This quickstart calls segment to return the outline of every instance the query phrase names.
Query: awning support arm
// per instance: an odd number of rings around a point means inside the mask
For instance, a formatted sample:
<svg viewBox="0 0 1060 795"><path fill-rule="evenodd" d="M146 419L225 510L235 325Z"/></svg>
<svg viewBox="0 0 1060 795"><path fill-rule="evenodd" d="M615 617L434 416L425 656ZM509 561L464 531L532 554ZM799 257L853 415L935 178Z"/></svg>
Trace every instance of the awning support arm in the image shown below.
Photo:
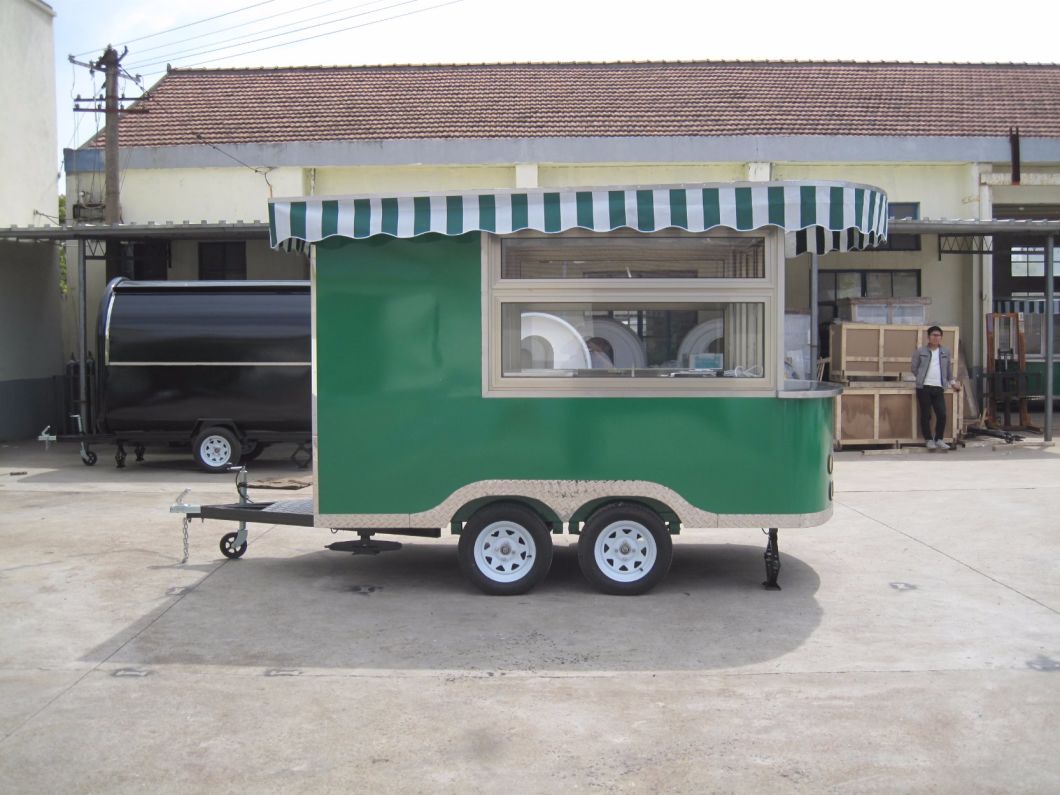
<svg viewBox="0 0 1060 795"><path fill-rule="evenodd" d="M816 380L819 354L819 336L818 287L819 255L815 253L811 255L810 280L810 304L811 326L810 351L811 355L809 364L813 368L811 380Z"/></svg>
<svg viewBox="0 0 1060 795"><path fill-rule="evenodd" d="M1050 235L1046 237L1045 250L1045 285L1046 307L1045 340L1045 396L1044 419L1044 442L1052 442L1054 383L1054 334L1055 318L1054 295L1054 237Z"/></svg>

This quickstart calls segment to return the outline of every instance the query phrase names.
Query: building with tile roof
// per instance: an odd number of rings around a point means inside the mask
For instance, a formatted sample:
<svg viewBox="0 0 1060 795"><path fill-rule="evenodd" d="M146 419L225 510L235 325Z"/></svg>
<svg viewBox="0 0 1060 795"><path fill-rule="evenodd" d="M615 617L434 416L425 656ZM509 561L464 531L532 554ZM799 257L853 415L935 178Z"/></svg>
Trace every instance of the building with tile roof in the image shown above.
<svg viewBox="0 0 1060 795"><path fill-rule="evenodd" d="M267 144L279 142L588 138L693 138L783 136L986 138L1005 137L1014 126L1027 138L1060 138L1060 68L1048 65L764 62L684 62L680 63L563 63L187 70L171 70L151 91L146 114L125 119L119 140L122 147L196 146L204 136L214 144Z"/></svg>
<svg viewBox="0 0 1060 795"><path fill-rule="evenodd" d="M139 104L148 112L123 118L120 132L123 220L131 223L263 220L268 196L396 194L514 188L555 188L811 179L842 180L880 186L898 217L947 220L1060 215L1060 65L813 62L541 63L170 70ZM971 361L982 361L981 322L996 300L1041 289L1031 276L1014 276L1010 240L996 256L971 251L942 255L939 235L898 236L882 251L822 255L821 313L827 321L839 296L909 289L932 299L931 320L964 328ZM176 240L151 252L131 246L126 271L139 277L194 278L208 272L262 278L305 277L307 264L296 256L275 254L255 240L221 249ZM67 154L68 191L86 216L103 201L101 137ZM807 256L788 263L787 305L809 307Z"/></svg>

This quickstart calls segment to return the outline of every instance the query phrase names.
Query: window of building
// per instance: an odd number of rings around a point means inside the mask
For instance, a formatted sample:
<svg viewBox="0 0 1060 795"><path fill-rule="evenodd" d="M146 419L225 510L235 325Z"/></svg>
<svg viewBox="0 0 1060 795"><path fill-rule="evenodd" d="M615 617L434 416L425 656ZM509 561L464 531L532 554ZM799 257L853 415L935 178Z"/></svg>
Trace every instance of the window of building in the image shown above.
<svg viewBox="0 0 1060 795"><path fill-rule="evenodd" d="M994 239L993 274L993 289L995 301L1013 298L1042 297L1045 293L1045 241L998 234ZM1060 268L1056 265L1057 254L1060 250L1060 236L1054 243L1054 289L1060 289Z"/></svg>
<svg viewBox="0 0 1060 795"><path fill-rule="evenodd" d="M921 251L921 244L920 235L912 234L890 234L885 244L874 250L903 251ZM888 207L888 218L893 219L909 219L920 220L919 202L889 202Z"/></svg>
<svg viewBox="0 0 1060 795"><path fill-rule="evenodd" d="M245 242L241 241L226 241L224 242L207 242L199 243L199 280L245 280L247 276Z"/></svg>
<svg viewBox="0 0 1060 795"><path fill-rule="evenodd" d="M121 272L131 278L138 281L148 280L152 281L167 280L170 261L170 241L151 240L146 241L123 243L120 248L121 258Z"/></svg>
<svg viewBox="0 0 1060 795"><path fill-rule="evenodd" d="M824 324L831 323L838 315L838 301L845 298L893 298L920 297L921 293L920 270L916 269L906 270L823 270L818 272L818 305L819 323Z"/></svg>
<svg viewBox="0 0 1060 795"><path fill-rule="evenodd" d="M571 233L559 236L528 234L490 241L484 268L489 289L488 334L486 361L487 394L646 393L702 389L706 381L719 391L766 389L774 385L775 275L780 243L760 235L611 234L607 236Z"/></svg>
<svg viewBox="0 0 1060 795"><path fill-rule="evenodd" d="M1029 278L1034 277L1044 279L1045 275L1045 246L1012 246L1010 250L1010 275L1015 278Z"/></svg>

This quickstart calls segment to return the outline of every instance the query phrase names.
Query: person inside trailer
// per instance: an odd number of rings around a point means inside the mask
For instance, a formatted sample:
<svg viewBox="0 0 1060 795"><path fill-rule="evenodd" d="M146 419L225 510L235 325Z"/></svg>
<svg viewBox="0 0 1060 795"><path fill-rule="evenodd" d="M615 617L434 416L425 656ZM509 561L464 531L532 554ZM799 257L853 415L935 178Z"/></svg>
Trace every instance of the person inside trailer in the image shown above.
<svg viewBox="0 0 1060 795"><path fill-rule="evenodd" d="M604 339L600 337L591 337L586 340L586 345L590 353L590 359L591 367L595 369L609 369L614 368L614 354L610 344Z"/></svg>

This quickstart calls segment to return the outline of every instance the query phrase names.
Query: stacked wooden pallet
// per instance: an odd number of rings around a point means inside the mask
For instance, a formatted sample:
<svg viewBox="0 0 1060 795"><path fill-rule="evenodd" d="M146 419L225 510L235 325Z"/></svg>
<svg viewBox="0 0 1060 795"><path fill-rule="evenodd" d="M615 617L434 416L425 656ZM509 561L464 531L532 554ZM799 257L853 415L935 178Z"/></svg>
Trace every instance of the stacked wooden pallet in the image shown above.
<svg viewBox="0 0 1060 795"><path fill-rule="evenodd" d="M916 348L927 343L926 327L837 322L830 328L831 380L843 383L843 392L836 401L834 434L837 448L847 445L885 445L922 444L915 387L910 370L910 361ZM947 388L945 394L947 413L946 441L953 442L961 429L963 403L954 390ZM959 328L943 327L943 345L952 352L954 367L959 360Z"/></svg>

